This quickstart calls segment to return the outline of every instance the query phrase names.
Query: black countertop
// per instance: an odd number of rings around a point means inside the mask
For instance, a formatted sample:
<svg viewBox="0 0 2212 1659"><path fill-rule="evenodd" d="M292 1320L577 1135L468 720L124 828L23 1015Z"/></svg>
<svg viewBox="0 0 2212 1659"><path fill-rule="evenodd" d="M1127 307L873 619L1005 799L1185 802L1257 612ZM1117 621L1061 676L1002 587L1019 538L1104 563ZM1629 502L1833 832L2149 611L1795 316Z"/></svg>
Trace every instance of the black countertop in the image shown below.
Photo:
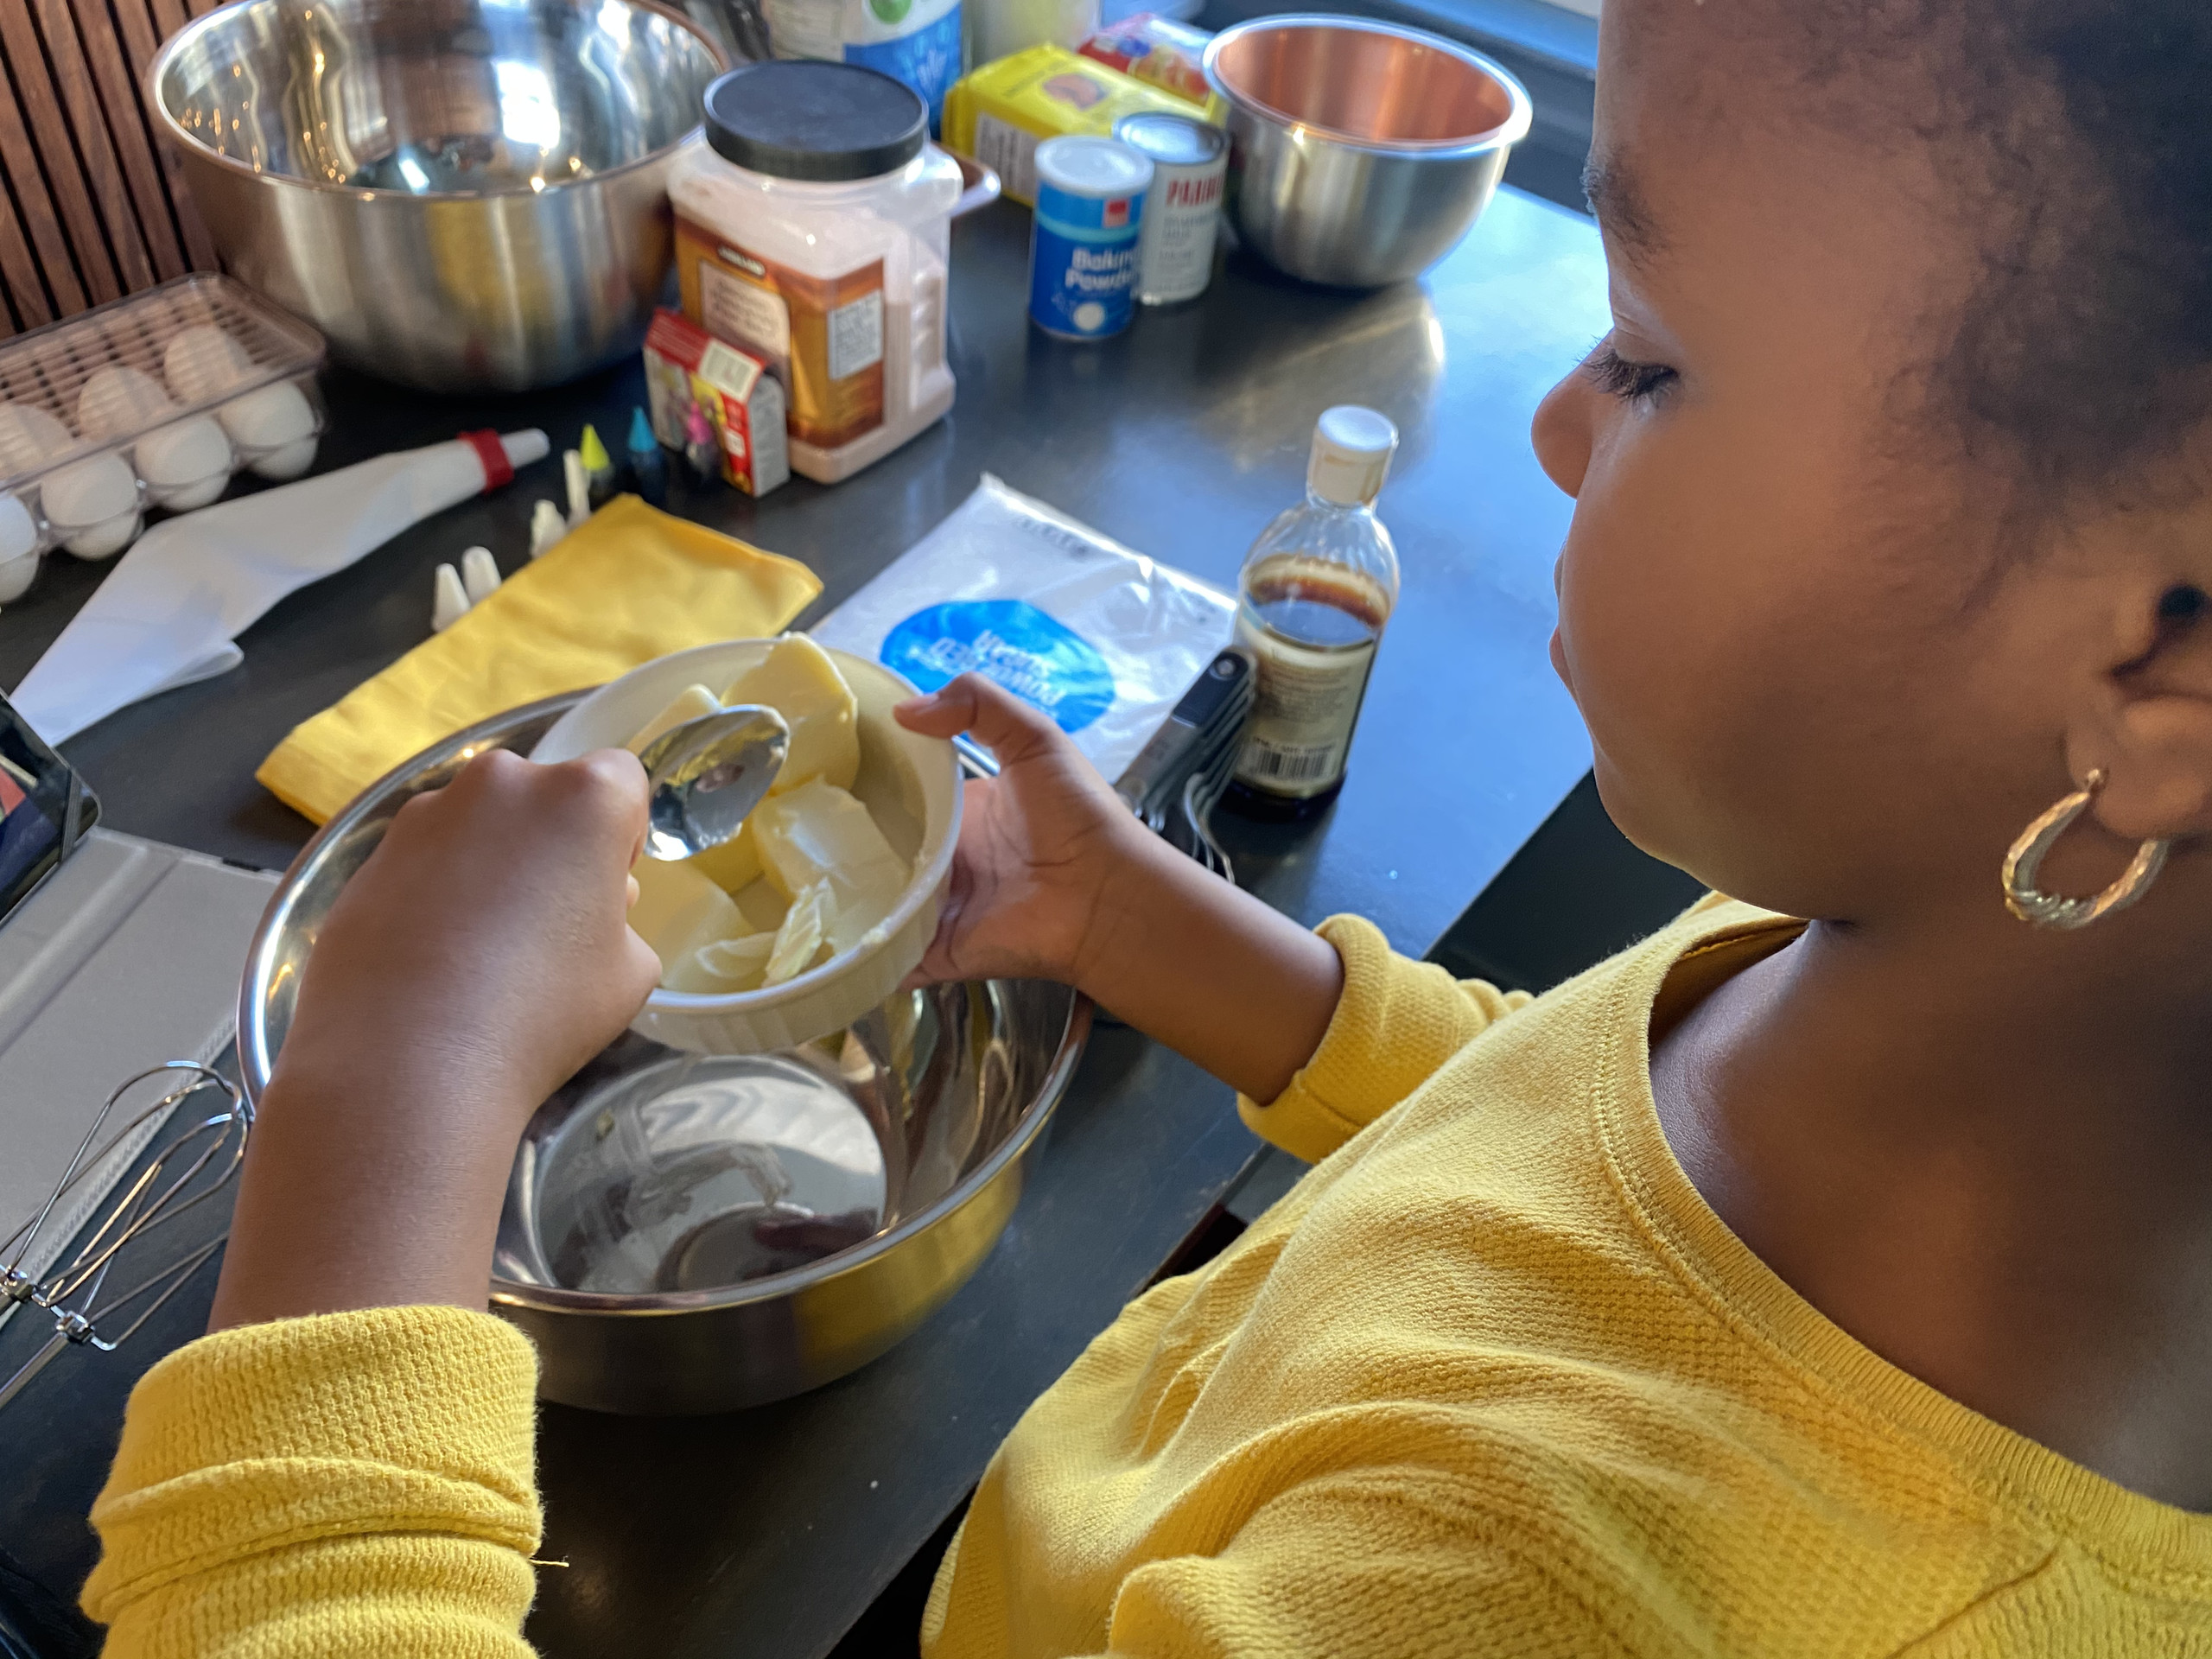
<svg viewBox="0 0 2212 1659"><path fill-rule="evenodd" d="M1422 283L1363 296L1308 289L1233 258L1200 302L1144 317L1121 340L1079 346L1046 340L1025 323L1027 213L1001 204L955 227L950 351L960 396L949 419L861 476L830 489L798 480L763 500L679 483L670 507L813 567L823 580L823 613L957 506L986 469L1135 548L1229 587L1247 543L1300 491L1313 417L1330 403L1367 402L1397 421L1404 440L1381 507L1404 563L1404 595L1379 657L1344 792L1326 817L1298 830L1222 822L1246 885L1301 920L1351 909L1375 918L1400 948L1421 952L1497 873L1587 768L1586 739L1548 662L1552 562L1570 512L1530 455L1526 429L1539 397L1606 326L1602 258L1588 221L1508 189L1459 249ZM1207 1214L1255 1152L1224 1089L1126 1030L1096 1033L1038 1173L1004 1237L975 1279L914 1338L844 1382L784 1404L714 1419L645 1421L548 1408L540 1445L550 1558L529 1634L552 1659L824 1653L960 1501L1004 1432ZM64 748L103 797L111 826L265 868L286 863L310 827L252 783L252 769L284 734L427 636L433 567L482 542L508 570L523 562L531 502L561 492L550 461L283 601L244 636L241 669L118 713ZM72 1593L92 1555L79 1518L100 1478L128 1382L193 1326L190 1311L118 1356L68 1355L0 1421L0 1550L49 1590ZM588 419L618 442L642 389L629 363L571 387L527 397L438 401L334 372L323 468L481 426L547 428L558 452ZM97 582L104 569L54 557L30 595L0 615L0 686L16 683ZM29 1332L0 1338L0 1369Z"/></svg>

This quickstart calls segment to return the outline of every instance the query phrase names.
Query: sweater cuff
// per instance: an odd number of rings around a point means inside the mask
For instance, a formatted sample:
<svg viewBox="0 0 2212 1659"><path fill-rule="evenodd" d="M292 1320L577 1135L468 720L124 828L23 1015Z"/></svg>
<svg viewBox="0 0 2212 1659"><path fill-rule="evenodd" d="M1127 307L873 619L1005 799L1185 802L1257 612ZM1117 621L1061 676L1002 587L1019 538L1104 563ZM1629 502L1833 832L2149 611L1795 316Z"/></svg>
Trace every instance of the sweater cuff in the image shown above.
<svg viewBox="0 0 2212 1659"><path fill-rule="evenodd" d="M1363 918L1339 914L1323 922L1315 931L1338 950L1344 975L1339 1000L1319 1046L1277 1099L1264 1105L1240 1095L1237 1105L1242 1120L1256 1134L1304 1161L1319 1161L1358 1132L1380 1109L1369 1109L1367 1081L1388 999L1385 983L1395 959L1381 931Z"/></svg>
<svg viewBox="0 0 2212 1659"><path fill-rule="evenodd" d="M1338 915L1316 931L1337 950L1344 967L1344 986L1328 1029L1316 1052L1276 1100L1264 1106L1240 1096L1239 1115L1256 1134L1309 1162L1323 1159L1414 1092L1462 1047L1498 1018L1529 1001L1523 994L1504 994L1480 982L1456 982L1443 968L1397 956L1380 931L1362 918Z"/></svg>
<svg viewBox="0 0 2212 1659"><path fill-rule="evenodd" d="M534 1483L535 1351L514 1328L490 1315L445 1306L371 1309L238 1327L202 1338L161 1360L134 1388L111 1478L91 1513L105 1551L82 1595L88 1614L109 1624L134 1600L186 1576L306 1541L402 1532L474 1539L531 1554L540 1534Z"/></svg>

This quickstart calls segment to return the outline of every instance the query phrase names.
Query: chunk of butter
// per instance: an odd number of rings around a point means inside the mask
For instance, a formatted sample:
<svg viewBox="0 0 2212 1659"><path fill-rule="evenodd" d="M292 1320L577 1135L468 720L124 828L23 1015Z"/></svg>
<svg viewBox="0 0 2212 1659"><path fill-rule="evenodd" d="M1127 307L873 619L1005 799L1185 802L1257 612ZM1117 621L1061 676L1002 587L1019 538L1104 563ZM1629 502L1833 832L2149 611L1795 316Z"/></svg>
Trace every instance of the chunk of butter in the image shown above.
<svg viewBox="0 0 2212 1659"><path fill-rule="evenodd" d="M629 925L654 951L663 964L663 983L670 983L670 973L705 945L753 932L731 896L687 862L669 862L640 858L632 871L639 887L639 898L629 912Z"/></svg>
<svg viewBox="0 0 2212 1659"><path fill-rule="evenodd" d="M795 896L774 940L763 977L763 985L779 984L814 966L827 940L836 902L830 884L825 880L815 884Z"/></svg>
<svg viewBox="0 0 2212 1659"><path fill-rule="evenodd" d="M734 897L762 876L762 864L754 840L752 824L749 818L731 840L684 861Z"/></svg>
<svg viewBox="0 0 2212 1659"><path fill-rule="evenodd" d="M742 915L753 931L772 934L779 929L789 907L789 901L763 876L739 890L733 896Z"/></svg>
<svg viewBox="0 0 2212 1659"><path fill-rule="evenodd" d="M841 953L861 945L873 950L883 944L889 935L882 925L898 902L904 887L904 874L893 880L877 880L866 887L841 891L840 904L830 924L830 940L835 950Z"/></svg>
<svg viewBox="0 0 2212 1659"><path fill-rule="evenodd" d="M894 897L906 879L906 866L893 851L866 806L849 791L818 779L756 806L749 821L765 876L779 891L793 899L804 889L825 879L834 882L842 899L888 885Z"/></svg>
<svg viewBox="0 0 2212 1659"><path fill-rule="evenodd" d="M823 649L803 634L790 634L778 639L763 662L734 679L722 691L722 705L763 704L778 709L791 733L787 757L770 792L787 793L817 778L842 789L850 787L857 775L860 760L856 701L849 685Z"/></svg>
<svg viewBox="0 0 2212 1659"><path fill-rule="evenodd" d="M721 706L706 687L696 683L690 685L645 723L631 739L626 747L632 754L641 754L651 743L673 728L690 721L718 712Z"/></svg>
<svg viewBox="0 0 2212 1659"><path fill-rule="evenodd" d="M671 989L707 994L726 994L752 990L760 987L777 939L773 933L758 933L717 941L701 947L671 970L664 982Z"/></svg>

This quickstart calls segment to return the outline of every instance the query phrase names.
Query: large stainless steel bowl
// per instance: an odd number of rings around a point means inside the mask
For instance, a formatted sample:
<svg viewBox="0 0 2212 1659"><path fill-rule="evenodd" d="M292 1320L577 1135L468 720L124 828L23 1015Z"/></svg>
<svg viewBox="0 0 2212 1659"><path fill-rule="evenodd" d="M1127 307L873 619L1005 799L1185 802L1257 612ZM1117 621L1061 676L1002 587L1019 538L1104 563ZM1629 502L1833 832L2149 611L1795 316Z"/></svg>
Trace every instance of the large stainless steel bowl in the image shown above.
<svg viewBox="0 0 2212 1659"><path fill-rule="evenodd" d="M524 390L556 385L636 349L670 270L672 235L664 178L679 146L696 140L703 90L721 68L717 48L678 13L645 0L238 0L188 24L161 49L149 72L149 94L227 270L321 328L336 354L363 370L430 391Z"/></svg>
<svg viewBox="0 0 2212 1659"><path fill-rule="evenodd" d="M1006 1226L1088 1033L1089 1006L1064 988L1032 982L995 982L899 995L836 1038L773 1055L720 1058L681 1053L626 1033L538 1111L518 1152L499 1236L490 1303L536 1344L544 1397L587 1408L644 1414L706 1414L766 1402L825 1383L868 1363L912 1332L973 1274ZM483 747L529 750L578 695L518 709L461 733L395 770L332 820L302 852L274 897L251 947L240 999L238 1048L245 1091L257 1103L288 1032L300 978L328 909L407 798L444 783Z"/></svg>
<svg viewBox="0 0 2212 1659"><path fill-rule="evenodd" d="M1203 63L1210 86L1225 101L1231 147L1229 210L1242 241L1271 265L1302 280L1339 287L1373 287L1419 276L1461 240L1493 195L1511 147L1529 133L1532 112L1528 95L1510 73L1478 54L1429 33L1344 16L1302 15L1261 18L1220 32L1207 47Z"/></svg>

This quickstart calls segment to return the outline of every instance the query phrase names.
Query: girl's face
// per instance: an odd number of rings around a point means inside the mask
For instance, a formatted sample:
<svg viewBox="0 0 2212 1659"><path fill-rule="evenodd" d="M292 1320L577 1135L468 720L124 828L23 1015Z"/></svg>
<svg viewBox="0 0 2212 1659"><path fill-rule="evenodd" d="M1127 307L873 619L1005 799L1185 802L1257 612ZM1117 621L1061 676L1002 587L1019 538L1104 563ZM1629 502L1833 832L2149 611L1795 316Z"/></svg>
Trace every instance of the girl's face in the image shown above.
<svg viewBox="0 0 2212 1659"><path fill-rule="evenodd" d="M1611 271L1613 331L1539 410L1533 435L1543 466L1578 505L1557 571L1561 614L1553 658L1591 728L1599 787L1617 823L1637 843L1739 897L1799 915L1850 918L1880 903L1925 904L1967 884L1987 902L2003 849L2026 819L2069 788L2067 675L2088 645L2078 561L2039 560L2033 582L2013 581L1999 548L2002 493L1923 419L1926 376L1980 270L1974 238L1960 226L1961 165L1909 137L1872 135L1833 85L1815 120L1777 53L1751 43L1740 5L1688 0L1607 0L1591 182Z"/></svg>

